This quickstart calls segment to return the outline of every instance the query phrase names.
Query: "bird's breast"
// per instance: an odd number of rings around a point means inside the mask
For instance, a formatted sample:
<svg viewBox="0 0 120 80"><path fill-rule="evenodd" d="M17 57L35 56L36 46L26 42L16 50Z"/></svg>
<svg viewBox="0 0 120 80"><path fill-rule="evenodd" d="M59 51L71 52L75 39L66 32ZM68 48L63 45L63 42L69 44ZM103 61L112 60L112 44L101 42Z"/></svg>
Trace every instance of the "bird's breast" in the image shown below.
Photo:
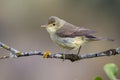
<svg viewBox="0 0 120 80"><path fill-rule="evenodd" d="M75 49L79 48L79 46L86 42L82 36L80 37L71 38L69 37L64 38L60 37L59 36L55 34L51 34L50 36L53 41L58 45L64 48L69 49Z"/></svg>

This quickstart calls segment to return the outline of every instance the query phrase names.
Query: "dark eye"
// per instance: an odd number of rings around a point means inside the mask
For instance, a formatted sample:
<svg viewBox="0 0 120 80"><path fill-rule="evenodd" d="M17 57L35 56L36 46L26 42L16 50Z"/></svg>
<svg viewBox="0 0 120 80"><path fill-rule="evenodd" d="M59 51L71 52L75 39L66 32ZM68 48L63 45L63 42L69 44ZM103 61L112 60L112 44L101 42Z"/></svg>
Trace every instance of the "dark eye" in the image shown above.
<svg viewBox="0 0 120 80"><path fill-rule="evenodd" d="M55 26L55 24L52 25Z"/></svg>

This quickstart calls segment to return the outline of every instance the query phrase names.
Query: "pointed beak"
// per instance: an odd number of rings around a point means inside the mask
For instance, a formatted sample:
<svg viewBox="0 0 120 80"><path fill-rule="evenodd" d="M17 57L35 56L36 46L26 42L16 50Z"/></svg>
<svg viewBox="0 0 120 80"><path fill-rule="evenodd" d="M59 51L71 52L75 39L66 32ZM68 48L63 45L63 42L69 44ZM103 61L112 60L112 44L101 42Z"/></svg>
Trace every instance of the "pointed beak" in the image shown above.
<svg viewBox="0 0 120 80"><path fill-rule="evenodd" d="M42 25L39 27L46 28L47 26L47 24L43 25Z"/></svg>

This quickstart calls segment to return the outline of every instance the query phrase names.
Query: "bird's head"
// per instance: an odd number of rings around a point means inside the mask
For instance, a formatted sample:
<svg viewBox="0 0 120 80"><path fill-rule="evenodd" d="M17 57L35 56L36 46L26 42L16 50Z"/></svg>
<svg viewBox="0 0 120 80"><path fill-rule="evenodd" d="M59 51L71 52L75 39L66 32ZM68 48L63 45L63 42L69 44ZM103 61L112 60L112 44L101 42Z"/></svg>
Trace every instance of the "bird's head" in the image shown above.
<svg viewBox="0 0 120 80"><path fill-rule="evenodd" d="M48 23L46 25L42 25L41 27L45 27L49 33L54 33L55 32L64 25L65 21L55 16L51 16L50 18L49 16Z"/></svg>

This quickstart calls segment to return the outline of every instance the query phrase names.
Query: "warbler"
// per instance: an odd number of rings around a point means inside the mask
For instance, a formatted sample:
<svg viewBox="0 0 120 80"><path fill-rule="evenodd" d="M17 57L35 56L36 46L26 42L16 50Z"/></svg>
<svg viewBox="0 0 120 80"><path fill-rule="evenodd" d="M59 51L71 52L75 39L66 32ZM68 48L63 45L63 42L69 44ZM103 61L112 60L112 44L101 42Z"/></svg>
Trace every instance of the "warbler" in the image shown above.
<svg viewBox="0 0 120 80"><path fill-rule="evenodd" d="M46 24L41 26L41 27L45 27L50 35L50 37L52 40L53 41L58 45L61 47L62 47L69 50L74 50L78 49L77 56L80 52L81 46L86 43L89 42L93 41L106 40L113 41L113 39L105 38L96 37L92 35L92 34L96 32L97 31L89 29L82 27L76 26L67 22L66 21L55 16L51 16L50 18L49 16L48 23Z"/></svg>

